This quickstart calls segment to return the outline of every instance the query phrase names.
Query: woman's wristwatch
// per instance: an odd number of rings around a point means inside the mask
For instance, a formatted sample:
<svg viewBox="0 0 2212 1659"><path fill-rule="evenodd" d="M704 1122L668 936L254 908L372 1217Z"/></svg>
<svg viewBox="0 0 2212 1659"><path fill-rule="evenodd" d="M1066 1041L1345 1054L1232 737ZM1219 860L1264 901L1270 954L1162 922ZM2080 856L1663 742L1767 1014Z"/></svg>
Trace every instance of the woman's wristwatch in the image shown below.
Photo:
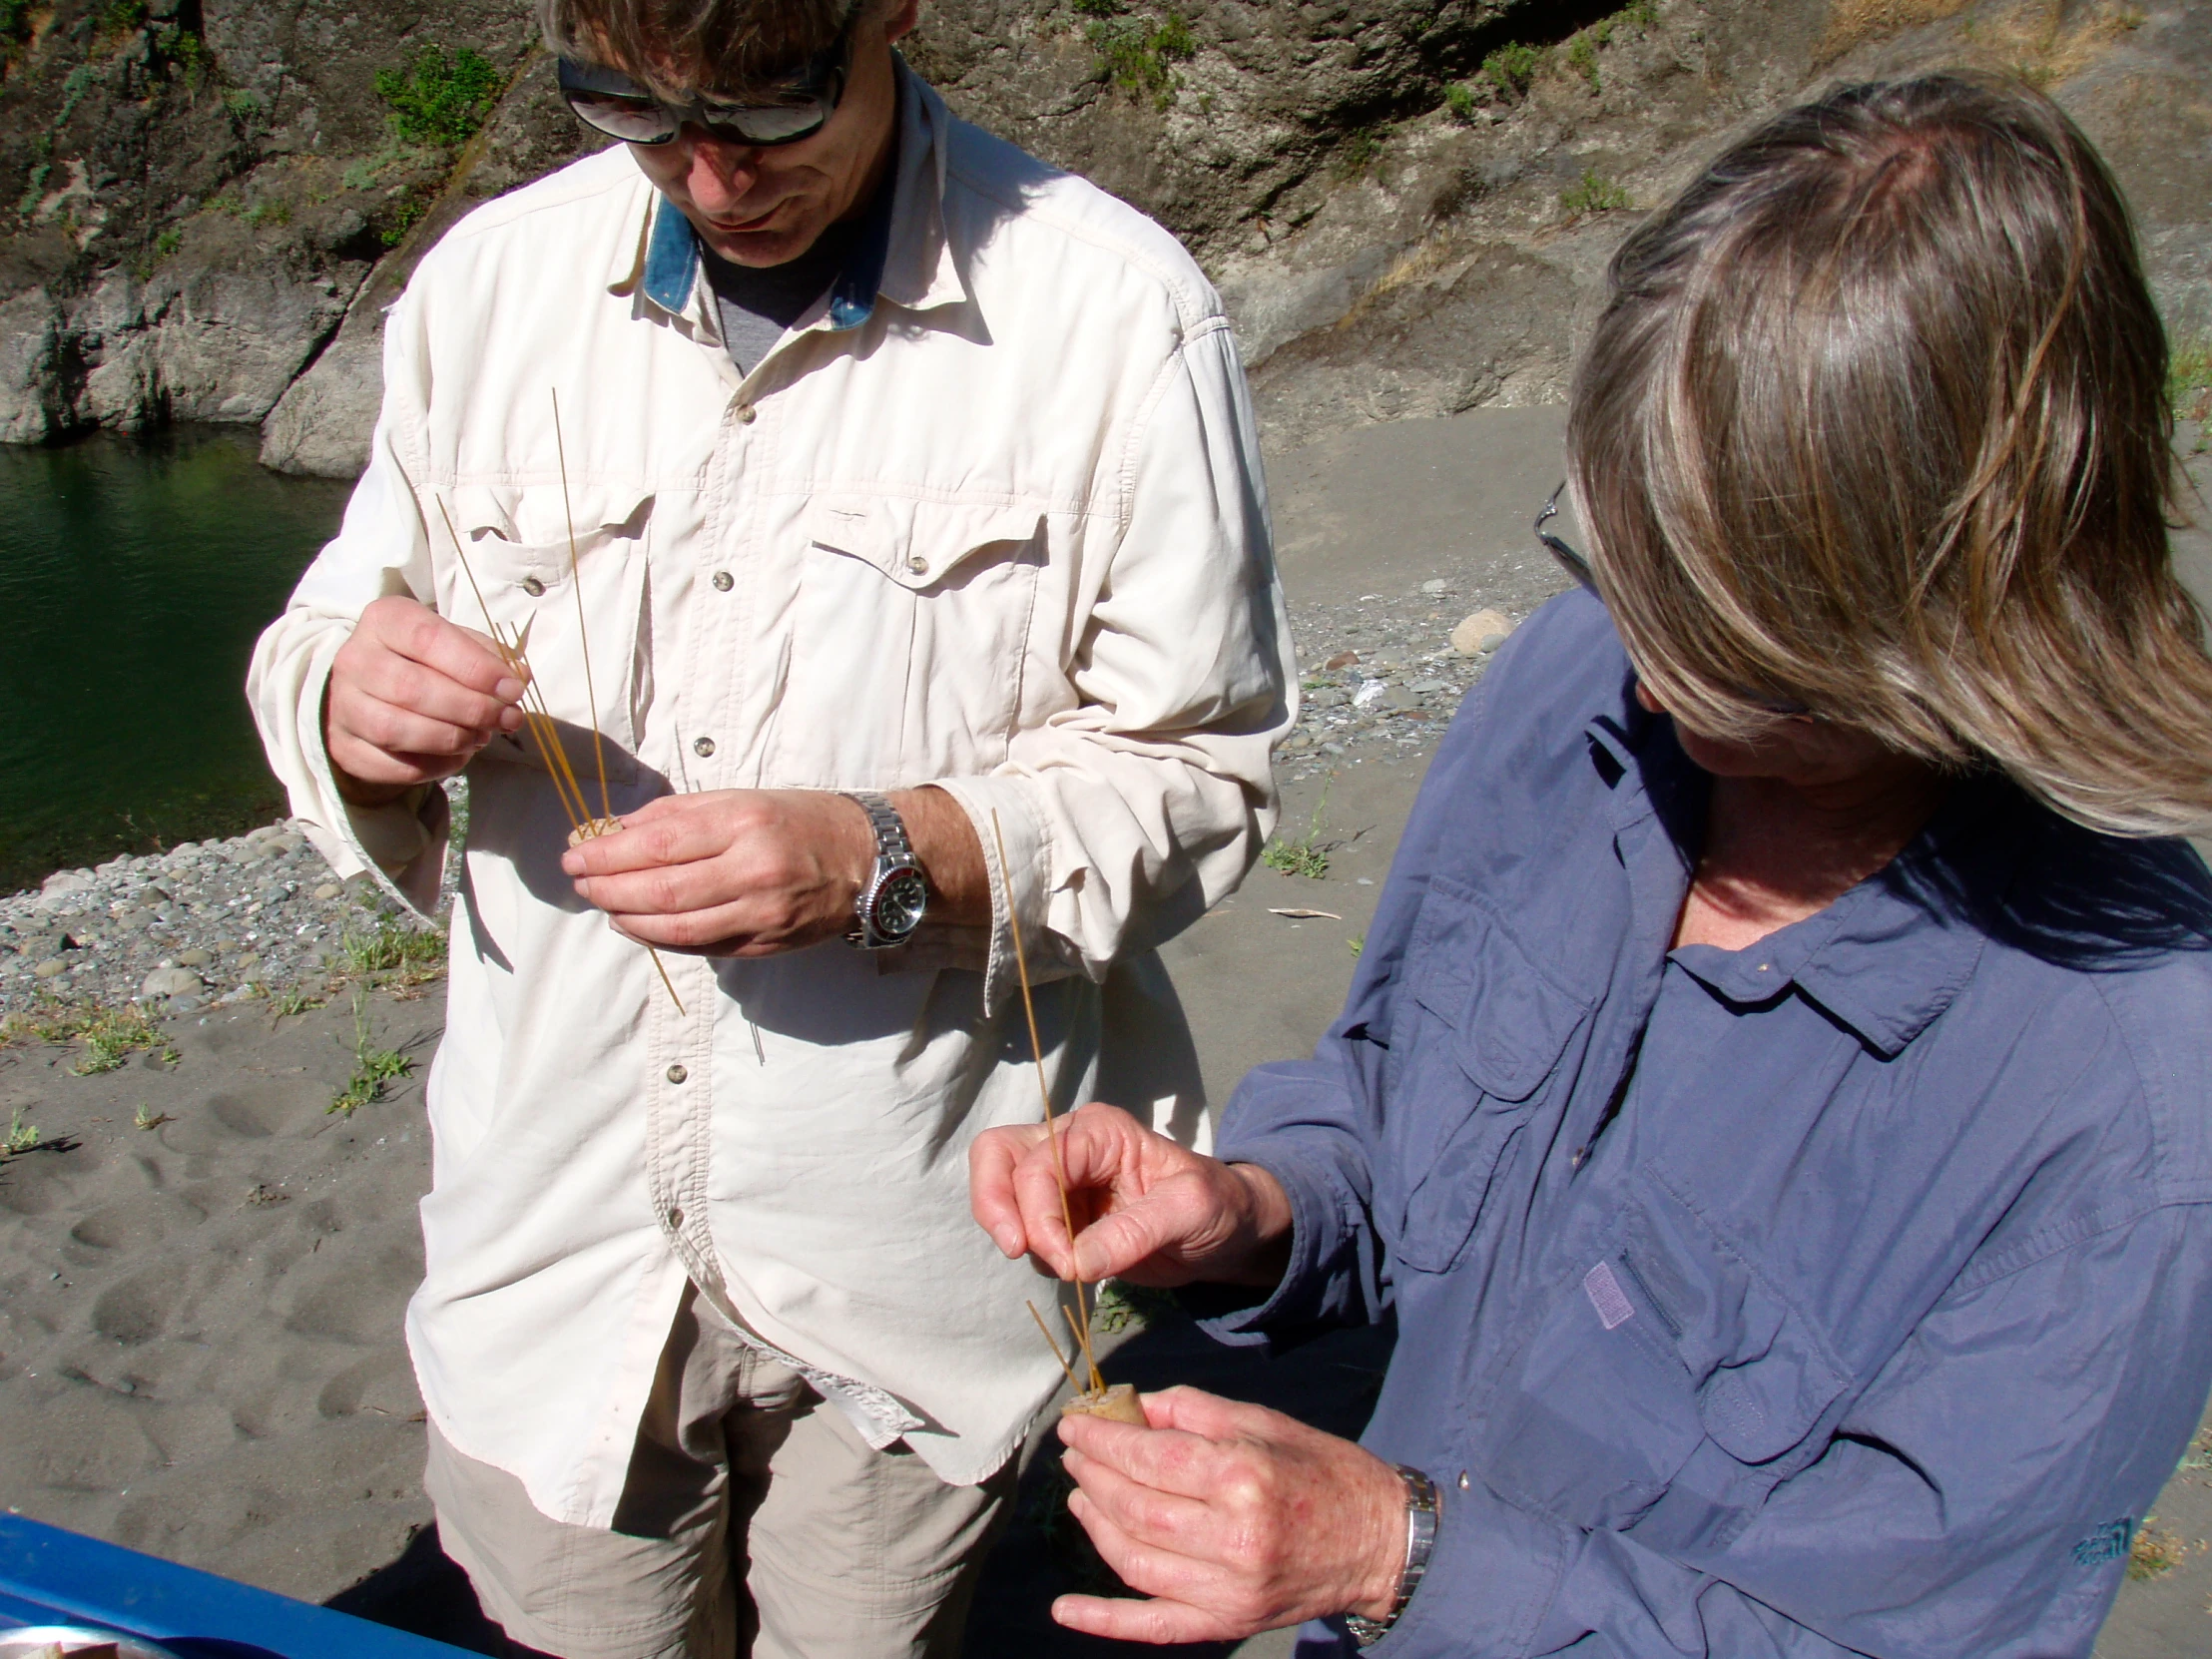
<svg viewBox="0 0 2212 1659"><path fill-rule="evenodd" d="M1353 1614L1344 1615L1347 1629L1361 1648L1373 1645L1385 1635L1408 1603L1421 1580L1434 1546L1440 1504L1436 1487L1422 1471L1399 1464L1395 1468L1406 1489L1406 1550L1404 1564L1388 1614L1380 1620Z"/></svg>

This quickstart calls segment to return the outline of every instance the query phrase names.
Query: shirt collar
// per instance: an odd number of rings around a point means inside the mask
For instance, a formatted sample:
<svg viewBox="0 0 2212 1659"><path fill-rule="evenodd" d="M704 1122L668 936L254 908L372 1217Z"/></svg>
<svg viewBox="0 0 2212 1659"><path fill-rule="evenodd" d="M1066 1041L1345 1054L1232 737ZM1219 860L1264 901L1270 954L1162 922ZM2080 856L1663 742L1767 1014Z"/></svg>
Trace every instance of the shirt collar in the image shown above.
<svg viewBox="0 0 2212 1659"><path fill-rule="evenodd" d="M965 302L968 296L946 236L944 201L950 116L941 99L894 54L899 93L898 135L889 182L877 192L860 235L831 287L829 304L813 326L841 332L859 326L872 316L878 296L911 310ZM631 256L611 275L610 291L637 294L670 316L688 315L703 281L697 237L686 217L656 190L649 196Z"/></svg>
<svg viewBox="0 0 2212 1659"><path fill-rule="evenodd" d="M2041 812L2002 779L1981 779L1955 785L1930 824L1892 863L1817 913L1737 952L1699 944L1674 950L1671 959L1728 1002L1750 1006L1772 1003L1793 988L1885 1057L1895 1057L1949 1005L1974 971L1988 940L1981 918L1998 908L2017 871L2019 816ZM1650 716L1635 702L1630 678L1617 708L1595 718L1587 728L1591 763L1611 788L1616 826L1624 830L1649 816L1660 821L1687 870L1702 839L1709 781L1681 751L1668 718Z"/></svg>

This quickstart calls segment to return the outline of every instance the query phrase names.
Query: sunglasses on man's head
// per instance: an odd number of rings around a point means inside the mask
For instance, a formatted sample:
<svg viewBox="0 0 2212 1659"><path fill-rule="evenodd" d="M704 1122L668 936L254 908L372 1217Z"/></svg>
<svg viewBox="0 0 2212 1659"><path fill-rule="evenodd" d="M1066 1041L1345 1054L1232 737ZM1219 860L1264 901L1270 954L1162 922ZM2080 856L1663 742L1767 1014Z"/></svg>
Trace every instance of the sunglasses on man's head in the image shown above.
<svg viewBox="0 0 2212 1659"><path fill-rule="evenodd" d="M682 101L666 101L617 70L564 58L557 59L557 78L563 98L577 117L598 131L633 144L658 145L672 141L685 124L696 125L717 141L757 149L793 144L817 135L834 114L847 83L852 30L849 25L838 41L791 76L769 87L761 101L727 101L697 97Z"/></svg>

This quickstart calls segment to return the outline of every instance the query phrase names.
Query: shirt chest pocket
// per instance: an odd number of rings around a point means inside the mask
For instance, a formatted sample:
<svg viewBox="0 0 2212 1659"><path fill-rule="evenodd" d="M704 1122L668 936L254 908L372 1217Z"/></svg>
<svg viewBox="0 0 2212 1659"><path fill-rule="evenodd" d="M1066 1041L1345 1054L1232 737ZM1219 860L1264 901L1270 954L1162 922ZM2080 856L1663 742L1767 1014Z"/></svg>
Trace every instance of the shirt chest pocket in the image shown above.
<svg viewBox="0 0 2212 1659"><path fill-rule="evenodd" d="M848 785L889 784L984 770L1002 761L1020 709L1039 575L1046 556L1043 515L1039 507L830 493L810 501L802 519L806 536L793 620L778 773L787 780Z"/></svg>
<svg viewBox="0 0 2212 1659"><path fill-rule="evenodd" d="M642 651L649 594L648 551L653 495L637 489L550 488L461 486L447 500L466 559L440 596L447 617L482 631L487 614L507 639L521 637L536 691L526 706L542 701L577 778L594 780L602 757L611 783L631 783L638 775L636 752L651 686ZM527 727L519 735L493 740L482 759L548 770L548 758Z"/></svg>
<svg viewBox="0 0 2212 1659"><path fill-rule="evenodd" d="M1475 1456L1487 1484L1501 1497L1573 1526L1625 1528L1665 1497L1681 1496L1685 1534L1712 1537L1820 1451L1818 1428L1849 1382L1815 1326L1784 1294L1678 1202L1664 1192L1632 1198L1606 1248L1570 1272L1503 1373L1477 1422Z"/></svg>
<svg viewBox="0 0 2212 1659"><path fill-rule="evenodd" d="M1469 891L1440 880L1426 903L1409 956L1423 965L1410 990L1418 1029L1391 1037L1405 1055L1389 1093L1412 1105L1392 1127L1392 1168L1404 1172L1401 1195L1382 1194L1384 1217L1396 1212L1395 1253L1404 1264L1425 1272L1447 1272L1466 1245L1505 1154L1529 1120L1588 1013L1584 1002L1544 974L1500 918Z"/></svg>

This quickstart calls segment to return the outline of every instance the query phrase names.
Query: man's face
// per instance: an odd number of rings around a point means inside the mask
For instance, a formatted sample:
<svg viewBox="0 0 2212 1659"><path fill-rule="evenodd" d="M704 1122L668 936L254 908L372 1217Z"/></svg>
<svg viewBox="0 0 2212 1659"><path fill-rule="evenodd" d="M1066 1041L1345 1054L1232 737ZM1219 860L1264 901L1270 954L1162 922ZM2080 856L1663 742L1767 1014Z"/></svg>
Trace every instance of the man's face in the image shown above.
<svg viewBox="0 0 2212 1659"><path fill-rule="evenodd" d="M896 99L891 43L912 29L917 0L907 0L889 19L858 22L853 31L848 81L836 111L819 133L794 144L765 148L729 144L688 123L668 144L629 146L643 173L684 213L709 249L732 264L759 269L784 264L805 254L830 226L864 210L890 150Z"/></svg>

